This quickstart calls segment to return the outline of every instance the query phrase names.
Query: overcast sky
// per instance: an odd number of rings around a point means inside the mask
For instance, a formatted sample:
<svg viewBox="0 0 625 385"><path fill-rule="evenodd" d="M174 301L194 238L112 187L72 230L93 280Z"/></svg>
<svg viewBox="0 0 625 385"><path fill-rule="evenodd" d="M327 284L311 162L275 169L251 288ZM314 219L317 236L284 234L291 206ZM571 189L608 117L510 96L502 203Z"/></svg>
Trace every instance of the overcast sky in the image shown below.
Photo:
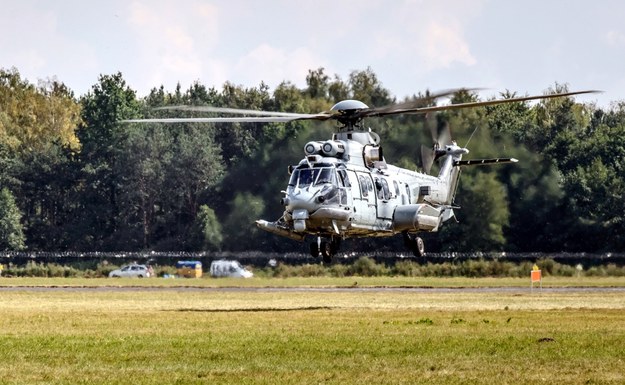
<svg viewBox="0 0 625 385"><path fill-rule="evenodd" d="M55 77L71 88L77 96L85 94L97 81L99 75L121 71L128 84L142 96L161 84L172 91L179 81L184 90L196 80L207 86L221 87L225 81L249 87L258 86L262 80L273 88L285 79L303 88L308 70L324 67L327 74L347 80L351 71L371 68L385 87L399 99L429 89L433 91L461 87L482 87L488 89L479 93L484 98L505 90L526 94L541 94L556 83L567 83L571 90L600 89L605 93L578 97L580 101L597 103L607 107L611 101L625 100L625 0L531 0L515 1L493 0L266 0L262 1L156 0L0 0L0 68L14 67L30 81Z"/></svg>

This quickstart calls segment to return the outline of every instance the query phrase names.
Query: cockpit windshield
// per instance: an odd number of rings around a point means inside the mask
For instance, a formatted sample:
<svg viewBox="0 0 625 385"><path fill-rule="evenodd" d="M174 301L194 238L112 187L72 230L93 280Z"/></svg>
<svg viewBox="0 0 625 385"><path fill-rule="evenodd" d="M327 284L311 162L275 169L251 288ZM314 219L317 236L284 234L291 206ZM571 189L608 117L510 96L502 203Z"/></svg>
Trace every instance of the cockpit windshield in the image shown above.
<svg viewBox="0 0 625 385"><path fill-rule="evenodd" d="M312 185L317 186L325 184L337 185L337 180L336 169L331 167L325 167L321 168L309 168L295 169L291 175L289 186L303 188L308 187Z"/></svg>

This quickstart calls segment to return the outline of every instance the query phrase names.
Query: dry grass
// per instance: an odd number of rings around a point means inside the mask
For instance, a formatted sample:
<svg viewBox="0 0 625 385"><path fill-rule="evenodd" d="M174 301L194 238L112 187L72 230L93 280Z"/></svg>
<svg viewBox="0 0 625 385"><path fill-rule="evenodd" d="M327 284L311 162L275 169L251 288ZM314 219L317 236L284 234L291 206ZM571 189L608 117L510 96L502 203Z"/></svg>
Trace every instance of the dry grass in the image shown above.
<svg viewBox="0 0 625 385"><path fill-rule="evenodd" d="M387 384L438 383L450 384L535 383L624 383L625 297L621 291L530 291L525 287L498 291L419 290L410 292L353 290L320 291L249 289L129 289L43 290L35 288L0 289L0 383L34 384L119 383L148 384L179 383L293 383Z"/></svg>

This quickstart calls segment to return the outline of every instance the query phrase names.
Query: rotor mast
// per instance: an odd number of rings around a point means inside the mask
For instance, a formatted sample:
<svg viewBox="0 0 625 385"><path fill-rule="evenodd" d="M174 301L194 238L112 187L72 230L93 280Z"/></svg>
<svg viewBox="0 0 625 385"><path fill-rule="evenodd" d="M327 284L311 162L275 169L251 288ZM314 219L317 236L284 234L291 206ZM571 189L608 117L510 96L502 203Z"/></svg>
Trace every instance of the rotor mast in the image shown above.
<svg viewBox="0 0 625 385"><path fill-rule="evenodd" d="M335 115L336 120L343 125L338 128L339 132L362 131L363 129L360 124L364 118L363 111L369 110L368 106L362 102L357 100L350 99L348 100L344 100L337 103L330 109Z"/></svg>

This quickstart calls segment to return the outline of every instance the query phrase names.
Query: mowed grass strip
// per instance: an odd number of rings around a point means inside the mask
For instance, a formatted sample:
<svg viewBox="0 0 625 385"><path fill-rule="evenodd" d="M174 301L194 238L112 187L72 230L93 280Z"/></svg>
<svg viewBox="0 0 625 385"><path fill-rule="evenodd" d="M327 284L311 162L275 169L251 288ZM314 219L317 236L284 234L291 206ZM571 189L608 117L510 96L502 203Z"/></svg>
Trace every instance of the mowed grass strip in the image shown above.
<svg viewBox="0 0 625 385"><path fill-rule="evenodd" d="M0 292L0 383L34 384L125 383L139 384L192 383L308 384L312 383L371 384L432 383L459 384L525 383L532 382L577 384L624 382L625 300L622 293L581 291L530 293L528 289L502 292L380 292L232 291L190 291L165 289L154 291L55 291L17 290Z"/></svg>
<svg viewBox="0 0 625 385"><path fill-rule="evenodd" d="M157 287L162 288L173 287L318 287L517 287L530 288L530 277L528 272L527 278L494 278L490 277L482 278L454 277L388 277L384 276L376 277L301 277L279 278L221 279L206 277L198 279L172 279L158 278L140 279L82 278L4 277L0 278L0 287L104 287L108 286L119 287ZM625 276L599 277L568 277L544 276L543 281L543 287L625 287Z"/></svg>

